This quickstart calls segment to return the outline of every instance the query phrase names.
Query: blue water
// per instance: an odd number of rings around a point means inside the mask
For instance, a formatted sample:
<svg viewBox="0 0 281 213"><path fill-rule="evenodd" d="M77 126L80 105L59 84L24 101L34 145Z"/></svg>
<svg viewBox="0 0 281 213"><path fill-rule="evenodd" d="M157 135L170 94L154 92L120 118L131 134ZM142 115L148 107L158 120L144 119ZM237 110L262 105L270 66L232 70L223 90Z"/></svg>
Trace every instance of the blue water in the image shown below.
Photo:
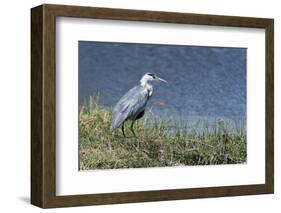
<svg viewBox="0 0 281 213"><path fill-rule="evenodd" d="M247 48L232 48L210 47L167 45L145 44L112 43L106 42L79 41L79 99L80 103L90 96L95 96L99 95L101 104L108 107L113 107L123 94L138 83L143 74L147 72L154 73L160 77L166 79L169 83L165 85L155 83L154 88L153 95L147 106L156 116L160 116L164 114L169 114L174 120L214 120L218 118L222 118L232 121L246 118L246 60Z"/></svg>

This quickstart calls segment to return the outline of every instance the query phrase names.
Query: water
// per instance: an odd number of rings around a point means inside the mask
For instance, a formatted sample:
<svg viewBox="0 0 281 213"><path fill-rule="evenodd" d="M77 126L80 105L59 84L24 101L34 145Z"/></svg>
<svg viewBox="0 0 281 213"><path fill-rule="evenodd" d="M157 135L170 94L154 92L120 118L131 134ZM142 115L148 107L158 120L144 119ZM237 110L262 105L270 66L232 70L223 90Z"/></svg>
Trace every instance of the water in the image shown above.
<svg viewBox="0 0 281 213"><path fill-rule="evenodd" d="M230 121L241 120L245 120L246 114L246 48L224 48L169 45L135 44L79 41L79 103L91 96L98 96L101 104L108 107L113 107L124 93L138 83L143 74L147 72L154 73L160 77L166 79L169 83L165 85L155 83L153 96L146 107L156 116L169 115L176 120L184 120L195 121L199 119L204 120L215 120L218 118Z"/></svg>

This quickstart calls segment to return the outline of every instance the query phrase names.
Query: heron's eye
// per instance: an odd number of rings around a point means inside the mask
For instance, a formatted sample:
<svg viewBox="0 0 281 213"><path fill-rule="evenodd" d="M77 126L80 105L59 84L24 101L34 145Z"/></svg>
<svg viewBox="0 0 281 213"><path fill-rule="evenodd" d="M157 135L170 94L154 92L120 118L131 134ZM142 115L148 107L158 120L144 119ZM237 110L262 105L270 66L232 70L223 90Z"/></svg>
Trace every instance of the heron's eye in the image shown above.
<svg viewBox="0 0 281 213"><path fill-rule="evenodd" d="M146 74L150 76L154 79L156 78L154 74L150 73L148 73Z"/></svg>

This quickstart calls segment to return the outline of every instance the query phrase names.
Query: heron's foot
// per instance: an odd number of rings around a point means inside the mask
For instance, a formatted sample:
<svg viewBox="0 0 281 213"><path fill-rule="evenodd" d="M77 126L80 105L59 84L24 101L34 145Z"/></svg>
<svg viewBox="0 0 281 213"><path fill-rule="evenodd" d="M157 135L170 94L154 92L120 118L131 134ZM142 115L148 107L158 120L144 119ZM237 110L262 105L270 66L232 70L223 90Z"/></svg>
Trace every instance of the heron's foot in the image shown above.
<svg viewBox="0 0 281 213"><path fill-rule="evenodd" d="M130 128L132 133L135 138L137 138L136 134L135 133L133 127L134 123L133 121Z"/></svg>
<svg viewBox="0 0 281 213"><path fill-rule="evenodd" d="M124 130L124 125L122 125L122 133L124 138L126 138L126 136Z"/></svg>
<svg viewBox="0 0 281 213"><path fill-rule="evenodd" d="M137 138L136 133L135 135L134 131L132 131L133 135L133 137Z"/></svg>

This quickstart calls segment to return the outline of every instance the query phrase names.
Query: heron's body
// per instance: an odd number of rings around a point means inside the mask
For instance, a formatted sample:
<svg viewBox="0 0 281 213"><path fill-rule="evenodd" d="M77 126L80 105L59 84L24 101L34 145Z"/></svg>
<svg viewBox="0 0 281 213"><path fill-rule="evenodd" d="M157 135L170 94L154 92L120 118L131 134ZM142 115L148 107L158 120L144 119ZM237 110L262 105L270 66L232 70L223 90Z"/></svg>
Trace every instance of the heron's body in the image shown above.
<svg viewBox="0 0 281 213"><path fill-rule="evenodd" d="M122 126L122 131L124 136L125 136L124 132L124 128L123 126L125 121L130 120L132 121L131 130L135 136L135 134L133 130L133 127L134 121L141 118L144 115L146 106L148 101L152 95L153 89L152 85L148 83L151 79L156 79L156 76L153 74L145 74L142 78L140 82L140 85L138 85L129 90L118 102L115 106L113 110L113 114L111 127L114 129L119 127ZM159 79L164 82L166 81L157 77Z"/></svg>
<svg viewBox="0 0 281 213"><path fill-rule="evenodd" d="M118 128L127 120L136 120L140 118L144 115L145 108L148 100L150 96L149 97L149 92L143 87L140 85L134 87L125 94L118 102L114 108L113 111L112 128Z"/></svg>

